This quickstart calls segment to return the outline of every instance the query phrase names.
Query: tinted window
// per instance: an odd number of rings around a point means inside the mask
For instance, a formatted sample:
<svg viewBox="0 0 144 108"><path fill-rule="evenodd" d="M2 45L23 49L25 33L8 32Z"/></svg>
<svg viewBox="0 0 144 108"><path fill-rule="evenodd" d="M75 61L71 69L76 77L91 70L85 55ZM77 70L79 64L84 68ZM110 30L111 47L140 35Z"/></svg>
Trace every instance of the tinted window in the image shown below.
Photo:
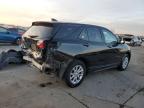
<svg viewBox="0 0 144 108"><path fill-rule="evenodd" d="M89 40L88 37L86 29L85 31L84 29L81 33L79 38L83 40L89 41L87 40Z"/></svg>
<svg viewBox="0 0 144 108"><path fill-rule="evenodd" d="M106 44L107 43L117 42L117 39L115 35L112 35L114 34L107 30L102 30L105 40Z"/></svg>
<svg viewBox="0 0 144 108"><path fill-rule="evenodd" d="M0 27L0 32L6 33L7 31L7 29Z"/></svg>
<svg viewBox="0 0 144 108"><path fill-rule="evenodd" d="M94 28L88 28L87 31L88 31L89 41L94 42L102 42L103 41L101 35L100 31L98 30L100 29Z"/></svg>
<svg viewBox="0 0 144 108"><path fill-rule="evenodd" d="M55 39L73 39L76 35L77 31L79 30L79 26L75 25L63 25L63 27L62 25L55 36Z"/></svg>

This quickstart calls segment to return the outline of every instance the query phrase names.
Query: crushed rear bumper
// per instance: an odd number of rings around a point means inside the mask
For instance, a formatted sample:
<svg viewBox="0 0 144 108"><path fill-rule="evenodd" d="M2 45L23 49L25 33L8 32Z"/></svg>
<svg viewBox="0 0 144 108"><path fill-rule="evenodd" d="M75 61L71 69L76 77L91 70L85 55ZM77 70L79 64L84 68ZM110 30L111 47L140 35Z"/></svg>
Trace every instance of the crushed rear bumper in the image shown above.
<svg viewBox="0 0 144 108"><path fill-rule="evenodd" d="M53 67L48 64L43 63L43 64L38 63L37 61L32 58L28 56L23 56L23 59L30 62L37 68L42 71L45 71L46 68L53 69L51 68Z"/></svg>

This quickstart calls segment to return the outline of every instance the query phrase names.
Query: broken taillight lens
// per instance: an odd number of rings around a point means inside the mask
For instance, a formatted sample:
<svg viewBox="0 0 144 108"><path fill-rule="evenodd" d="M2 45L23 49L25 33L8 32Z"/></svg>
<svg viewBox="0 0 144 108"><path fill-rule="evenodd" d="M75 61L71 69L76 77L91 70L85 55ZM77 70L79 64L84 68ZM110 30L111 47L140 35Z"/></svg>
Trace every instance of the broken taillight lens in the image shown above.
<svg viewBox="0 0 144 108"><path fill-rule="evenodd" d="M45 42L42 40L41 40L37 42L37 47L41 49L44 49L45 47Z"/></svg>

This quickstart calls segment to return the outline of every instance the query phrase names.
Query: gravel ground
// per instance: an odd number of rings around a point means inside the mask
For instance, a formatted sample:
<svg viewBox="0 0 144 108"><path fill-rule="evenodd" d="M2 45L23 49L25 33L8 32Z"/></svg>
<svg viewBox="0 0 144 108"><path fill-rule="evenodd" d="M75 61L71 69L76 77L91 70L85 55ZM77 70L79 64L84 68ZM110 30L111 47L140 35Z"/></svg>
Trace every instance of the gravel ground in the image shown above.
<svg viewBox="0 0 144 108"><path fill-rule="evenodd" d="M53 75L46 75L41 73L35 68L29 64L13 65L12 64L0 70L0 108L68 108L66 107L73 108L143 108L144 106L144 51L144 47L143 46L139 47L132 47L132 58L130 62L129 66L127 70L123 72L118 71L115 69L107 70L100 72L94 72L89 74L84 81L79 87L75 88L68 88L63 81L59 80L58 78ZM20 48L16 46L12 46L9 44L0 44L0 52L5 51L11 48L16 49Z"/></svg>

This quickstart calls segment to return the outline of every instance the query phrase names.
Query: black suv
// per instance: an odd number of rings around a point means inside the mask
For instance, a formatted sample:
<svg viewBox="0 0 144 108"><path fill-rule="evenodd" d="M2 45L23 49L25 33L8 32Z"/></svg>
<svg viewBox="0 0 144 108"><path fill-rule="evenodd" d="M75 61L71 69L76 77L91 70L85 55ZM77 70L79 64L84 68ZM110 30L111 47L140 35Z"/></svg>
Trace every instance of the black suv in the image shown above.
<svg viewBox="0 0 144 108"><path fill-rule="evenodd" d="M130 60L131 54L130 48L123 42L121 42L119 38L106 28L98 26L85 24L70 23L52 22L33 22L31 27L29 29L22 37L22 48L25 53L24 59L29 61L33 63L33 65L40 69L40 70L45 72L48 70L52 70L61 78L65 80L69 87L75 87L79 85L83 80L86 75L87 72L92 71L97 71L112 68L117 68L121 70L125 70L126 69L128 65Z"/></svg>

